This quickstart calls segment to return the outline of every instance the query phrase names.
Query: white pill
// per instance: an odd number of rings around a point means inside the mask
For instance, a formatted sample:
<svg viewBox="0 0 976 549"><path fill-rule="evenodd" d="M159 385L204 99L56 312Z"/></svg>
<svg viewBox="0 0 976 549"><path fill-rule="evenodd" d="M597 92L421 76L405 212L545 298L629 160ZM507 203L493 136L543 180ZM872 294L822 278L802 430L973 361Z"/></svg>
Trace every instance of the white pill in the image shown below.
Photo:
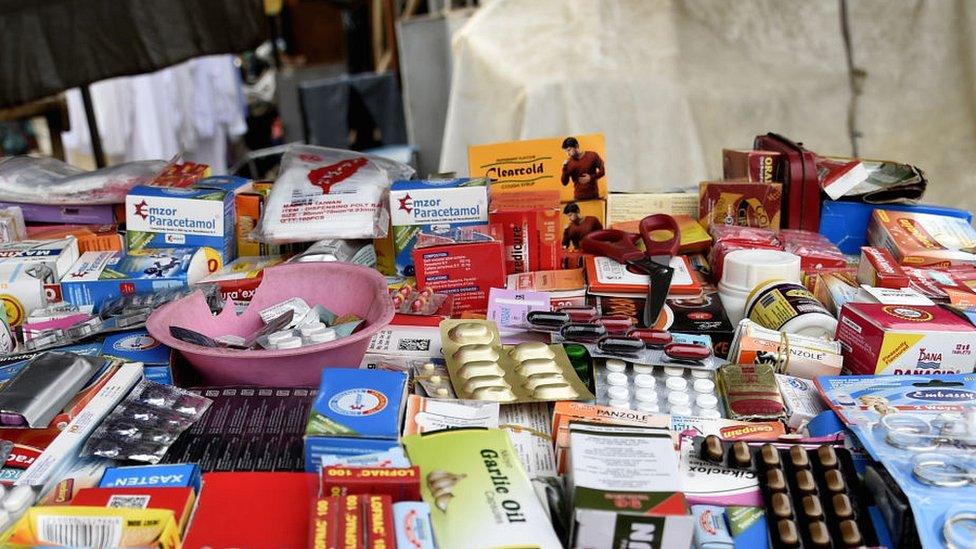
<svg viewBox="0 0 976 549"><path fill-rule="evenodd" d="M24 509L34 503L35 495L32 488L24 485L14 487L4 499L2 505L4 510L13 515L17 515Z"/></svg>
<svg viewBox="0 0 976 549"><path fill-rule="evenodd" d="M714 395L708 394L699 394L696 399L696 403L700 408L707 409L713 409L717 407L718 403L718 399Z"/></svg>
<svg viewBox="0 0 976 549"><path fill-rule="evenodd" d="M610 372L625 372L626 368L626 364L624 361L617 359L608 359L605 363L606 369Z"/></svg>
<svg viewBox="0 0 976 549"><path fill-rule="evenodd" d="M449 393L448 389L445 387L439 387L435 390L435 394L440 397L446 397L450 394Z"/></svg>
<svg viewBox="0 0 976 549"><path fill-rule="evenodd" d="M431 375L429 378L429 382L433 384L438 384L442 383L443 379L442 376L438 375L434 374L436 375Z"/></svg>
<svg viewBox="0 0 976 549"><path fill-rule="evenodd" d="M691 416L692 412L691 408L686 406L675 406L670 408L670 415L687 416Z"/></svg>
<svg viewBox="0 0 976 549"><path fill-rule="evenodd" d="M608 396L612 399L617 399L621 400L629 398L629 391L627 387L621 386L612 386L607 389Z"/></svg>
<svg viewBox="0 0 976 549"><path fill-rule="evenodd" d="M324 330L315 332L305 336L306 340L309 344L318 344L333 341L338 337L333 329L328 328Z"/></svg>
<svg viewBox="0 0 976 549"><path fill-rule="evenodd" d="M435 370L437 367L437 365L431 362L425 362L421 367L421 369L427 372L431 372Z"/></svg>
<svg viewBox="0 0 976 549"><path fill-rule="evenodd" d="M493 341L494 335L487 324L475 322L464 322L457 325L448 331L448 335L450 339L456 343L463 345L478 344L487 344Z"/></svg>
<svg viewBox="0 0 976 549"><path fill-rule="evenodd" d="M636 387L647 388L654 388L656 385L656 379L652 375L644 374L639 374L634 377L633 383Z"/></svg>
<svg viewBox="0 0 976 549"><path fill-rule="evenodd" d="M694 379L694 391L701 393L710 393L714 392L715 388L714 382L709 379Z"/></svg>
<svg viewBox="0 0 976 549"><path fill-rule="evenodd" d="M625 374L617 372L609 372L606 377L607 383L618 386L626 386L628 383L628 378Z"/></svg>
<svg viewBox="0 0 976 549"><path fill-rule="evenodd" d="M548 345L542 342L533 341L531 342L524 342L517 345L510 351L510 356L517 362L533 359L553 359L555 355Z"/></svg>
<svg viewBox="0 0 976 549"><path fill-rule="evenodd" d="M279 349L293 349L298 348L302 346L302 342L301 338L292 336L288 338L281 340L274 344L274 348Z"/></svg>
<svg viewBox="0 0 976 549"><path fill-rule="evenodd" d="M316 333L324 332L327 328L322 322L318 322L312 324L301 326L299 330L303 337L308 337Z"/></svg>
<svg viewBox="0 0 976 549"><path fill-rule="evenodd" d="M684 378L678 377L669 377L666 381L666 386L669 390L676 391L685 391L687 388L687 382Z"/></svg>
<svg viewBox="0 0 976 549"><path fill-rule="evenodd" d="M567 383L561 383L559 384L543 385L533 390L533 397L542 400L571 400L579 397L578 393Z"/></svg>
<svg viewBox="0 0 976 549"><path fill-rule="evenodd" d="M712 419L717 419L722 417L722 414L718 410L714 409L704 409L700 411L699 416L702 417Z"/></svg>
<svg viewBox="0 0 976 549"><path fill-rule="evenodd" d="M268 343L273 346L277 345L281 341L294 337L293 331L289 330L282 331L275 332L267 336Z"/></svg>
<svg viewBox="0 0 976 549"><path fill-rule="evenodd" d="M665 367L664 369L667 376L681 377L685 374L685 369L680 367Z"/></svg>
<svg viewBox="0 0 976 549"><path fill-rule="evenodd" d="M551 359L537 358L539 359L530 359L520 362L515 371L521 376L526 377L540 374L549 373L556 374L562 371L557 363Z"/></svg>
<svg viewBox="0 0 976 549"><path fill-rule="evenodd" d="M493 376L502 377L504 372L496 361L474 361L465 363L458 369L458 373L465 379L470 379L475 377L488 375Z"/></svg>
<svg viewBox="0 0 976 549"><path fill-rule="evenodd" d="M457 349L453 356L457 363L462 364L479 361L489 361L494 362L499 359L499 355L496 349L489 345L483 344L472 344L463 346Z"/></svg>
<svg viewBox="0 0 976 549"><path fill-rule="evenodd" d="M691 369L691 375L695 378L707 379L711 379L713 373L709 370L697 369Z"/></svg>
<svg viewBox="0 0 976 549"><path fill-rule="evenodd" d="M630 409L630 401L626 399L610 399L607 405L611 407L617 408Z"/></svg>
<svg viewBox="0 0 976 549"><path fill-rule="evenodd" d="M649 375L653 374L654 368L653 366L640 364L634 364L632 367L635 374L645 374Z"/></svg>
<svg viewBox="0 0 976 549"><path fill-rule="evenodd" d="M668 402L673 406L688 406L690 402L690 398L688 394L684 392L675 391L668 394Z"/></svg>
<svg viewBox="0 0 976 549"><path fill-rule="evenodd" d="M657 402L658 398L657 392L652 389L641 388L635 391L635 397L638 401L647 402Z"/></svg>
<svg viewBox="0 0 976 549"><path fill-rule="evenodd" d="M655 402L644 402L642 401L637 403L637 410L644 412L655 413L660 411L659 405Z"/></svg>

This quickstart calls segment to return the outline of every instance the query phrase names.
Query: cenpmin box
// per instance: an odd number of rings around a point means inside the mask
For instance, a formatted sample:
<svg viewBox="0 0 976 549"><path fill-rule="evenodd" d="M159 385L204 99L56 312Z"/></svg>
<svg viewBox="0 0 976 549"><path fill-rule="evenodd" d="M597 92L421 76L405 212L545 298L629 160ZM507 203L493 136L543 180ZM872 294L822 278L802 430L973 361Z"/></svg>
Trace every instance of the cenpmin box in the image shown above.
<svg viewBox="0 0 976 549"><path fill-rule="evenodd" d="M312 406L305 433L305 472L319 472L322 455L329 454L344 456L352 456L383 451L398 445L400 425L405 405L407 373L381 370L327 368L323 372L317 398Z"/></svg>
<svg viewBox="0 0 976 549"><path fill-rule="evenodd" d="M226 181L218 181L209 187L204 179L193 187L183 188L159 187L144 185L134 187L126 197L126 249L189 247L210 247L219 251L224 262L230 262L236 255L235 218L235 194Z"/></svg>
<svg viewBox="0 0 976 549"><path fill-rule="evenodd" d="M408 180L395 181L392 185L389 197L391 214L392 236L397 274L404 276L415 276L412 254L415 247L471 240L475 235L466 236L465 229L487 224L488 220L488 180L483 178L456 178L454 179Z"/></svg>

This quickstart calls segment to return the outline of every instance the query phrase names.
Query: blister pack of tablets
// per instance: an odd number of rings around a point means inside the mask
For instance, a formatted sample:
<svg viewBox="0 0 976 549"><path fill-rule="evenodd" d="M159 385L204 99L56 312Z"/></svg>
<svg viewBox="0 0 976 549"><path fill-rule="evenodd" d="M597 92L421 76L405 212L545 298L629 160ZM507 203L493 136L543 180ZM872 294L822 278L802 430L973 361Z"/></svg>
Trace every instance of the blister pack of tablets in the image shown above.
<svg viewBox="0 0 976 549"><path fill-rule="evenodd" d="M848 450L830 445L815 446L767 444L751 446L742 441L734 442L724 441L716 435L695 438L694 447L700 459L735 469L748 469L756 472L762 494L772 547L777 549L796 548L827 548L870 547L878 545L878 539L869 515L863 489Z"/></svg>
<svg viewBox="0 0 976 549"><path fill-rule="evenodd" d="M430 288L418 291L409 284L405 284L397 289L390 290L390 294L394 308L398 313L411 315L428 316L437 313L444 303L448 296L441 294L437 294Z"/></svg>
<svg viewBox="0 0 976 549"><path fill-rule="evenodd" d="M718 396L713 371L672 366L653 366L627 363L617 359L605 359L603 368L596 368L596 399L599 404L651 413L669 413L675 415L720 418L722 405Z"/></svg>
<svg viewBox="0 0 976 549"><path fill-rule="evenodd" d="M450 373L442 360L434 359L427 361L417 361L410 365L413 380L420 385L423 390L429 397L445 399L455 399L457 397L451 383Z"/></svg>
<svg viewBox="0 0 976 549"><path fill-rule="evenodd" d="M440 323L443 352L453 386L458 398L501 402L505 403L592 399L593 395L579 378L561 345L549 345L535 341L522 343L508 348L502 348L500 335L494 322L469 320L446 320Z"/></svg>
<svg viewBox="0 0 976 549"><path fill-rule="evenodd" d="M208 410L212 400L175 387L142 380L133 390L127 398L114 409L89 438L82 450L81 456L97 456L111 459L137 461L155 464L161 460L173 442Z"/></svg>

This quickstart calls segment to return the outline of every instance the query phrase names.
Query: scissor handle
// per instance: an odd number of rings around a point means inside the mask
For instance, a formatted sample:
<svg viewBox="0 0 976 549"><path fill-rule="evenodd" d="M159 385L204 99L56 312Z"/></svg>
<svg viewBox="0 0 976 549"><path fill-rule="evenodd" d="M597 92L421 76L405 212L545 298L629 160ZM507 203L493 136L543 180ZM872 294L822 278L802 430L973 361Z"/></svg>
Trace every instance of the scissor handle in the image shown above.
<svg viewBox="0 0 976 549"><path fill-rule="evenodd" d="M677 223L674 218L666 214L652 214L642 219L639 225L640 236L643 241L648 256L673 256L677 255L680 244L680 232ZM663 240L655 240L651 238L651 233L657 231L669 231L670 237Z"/></svg>
<svg viewBox="0 0 976 549"><path fill-rule="evenodd" d="M645 254L636 245L637 235L614 229L592 231L584 237L580 244L580 249L584 252L589 254L608 257L622 263L642 258Z"/></svg>

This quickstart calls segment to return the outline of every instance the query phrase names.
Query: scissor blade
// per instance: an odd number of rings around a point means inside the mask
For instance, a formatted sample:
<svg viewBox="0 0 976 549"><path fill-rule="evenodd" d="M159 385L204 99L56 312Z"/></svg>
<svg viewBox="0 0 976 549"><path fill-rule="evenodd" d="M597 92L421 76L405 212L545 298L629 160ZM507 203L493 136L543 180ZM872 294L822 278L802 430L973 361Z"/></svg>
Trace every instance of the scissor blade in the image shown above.
<svg viewBox="0 0 976 549"><path fill-rule="evenodd" d="M645 258L631 263L649 276L648 290L644 312L644 326L653 327L665 303L670 288L670 284L675 270L668 266L664 266L649 258Z"/></svg>

